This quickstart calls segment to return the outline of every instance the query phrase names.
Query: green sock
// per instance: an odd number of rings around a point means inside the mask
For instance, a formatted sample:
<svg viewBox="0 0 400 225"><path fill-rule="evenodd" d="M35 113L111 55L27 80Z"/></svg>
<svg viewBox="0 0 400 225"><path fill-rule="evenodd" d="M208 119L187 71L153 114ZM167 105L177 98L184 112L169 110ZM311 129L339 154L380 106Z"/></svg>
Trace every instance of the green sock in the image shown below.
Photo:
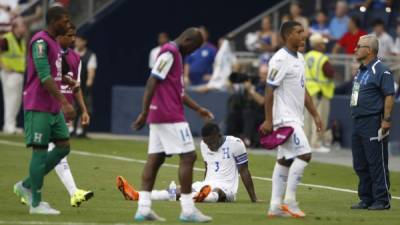
<svg viewBox="0 0 400 225"><path fill-rule="evenodd" d="M47 152L43 150L43 152L47 153L47 155L45 165L45 170L44 175L47 175L61 160L62 159L68 154L70 150L69 146L67 147L58 147L56 146L52 151L48 152ZM23 182L22 185L26 188L31 189L31 185L32 181L31 177L27 177Z"/></svg>
<svg viewBox="0 0 400 225"><path fill-rule="evenodd" d="M67 156L70 151L70 147L68 146L56 146L53 150L48 152L45 164L45 174L47 174L66 156Z"/></svg>
<svg viewBox="0 0 400 225"><path fill-rule="evenodd" d="M30 177L28 177L24 179L22 185L24 187L28 189L32 188L31 187L31 181Z"/></svg>
<svg viewBox="0 0 400 225"><path fill-rule="evenodd" d="M47 155L47 151L45 150L33 150L32 153L32 157L30 163L29 175L31 175L23 182L26 184L30 184L30 186L32 193L32 206L34 207L38 206L41 201L41 189L43 185L43 182L45 174L45 164ZM25 185L23 184L26 187Z"/></svg>

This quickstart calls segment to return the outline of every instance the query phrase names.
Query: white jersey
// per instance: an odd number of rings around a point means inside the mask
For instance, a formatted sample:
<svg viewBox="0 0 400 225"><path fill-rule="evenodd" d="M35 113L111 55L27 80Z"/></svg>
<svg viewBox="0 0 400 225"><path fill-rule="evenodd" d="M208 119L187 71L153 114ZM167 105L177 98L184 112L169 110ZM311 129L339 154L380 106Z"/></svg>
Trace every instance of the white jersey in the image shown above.
<svg viewBox="0 0 400 225"><path fill-rule="evenodd" d="M156 62L158 54L159 54L161 48L162 47L158 46L154 48L153 48L150 53L149 58L149 63L148 65L151 70L154 66Z"/></svg>
<svg viewBox="0 0 400 225"><path fill-rule="evenodd" d="M269 68L267 81L267 85L271 86L276 89L274 91L273 114L273 125L278 126L288 122L296 122L303 126L304 116L305 90L305 61L303 55L297 52L296 55L285 48L282 48L275 53L269 62Z"/></svg>
<svg viewBox="0 0 400 225"><path fill-rule="evenodd" d="M205 183L209 182L217 185L220 184L230 190L235 194L237 193L239 181L239 175L237 166L246 163L248 160L246 149L244 143L238 138L231 136L226 136L224 142L220 148L215 152L211 151L205 143L201 140L201 153L203 158L207 165L207 170L206 177L204 181Z"/></svg>

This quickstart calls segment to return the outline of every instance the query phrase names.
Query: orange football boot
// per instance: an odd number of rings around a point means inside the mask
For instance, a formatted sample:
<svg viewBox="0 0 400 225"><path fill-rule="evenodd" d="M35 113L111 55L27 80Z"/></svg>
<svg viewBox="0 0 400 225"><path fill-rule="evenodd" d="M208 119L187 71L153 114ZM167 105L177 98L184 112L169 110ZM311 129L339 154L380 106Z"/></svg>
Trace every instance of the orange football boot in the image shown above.
<svg viewBox="0 0 400 225"><path fill-rule="evenodd" d="M210 185L206 185L204 186L203 186L193 199L194 199L195 202L203 202L206 197L210 194L211 190L211 186Z"/></svg>
<svg viewBox="0 0 400 225"><path fill-rule="evenodd" d="M135 188L131 185L128 182L125 178L121 176L117 176L116 181L117 187L123 195L126 200L128 200L137 201L139 198L139 192L135 190Z"/></svg>

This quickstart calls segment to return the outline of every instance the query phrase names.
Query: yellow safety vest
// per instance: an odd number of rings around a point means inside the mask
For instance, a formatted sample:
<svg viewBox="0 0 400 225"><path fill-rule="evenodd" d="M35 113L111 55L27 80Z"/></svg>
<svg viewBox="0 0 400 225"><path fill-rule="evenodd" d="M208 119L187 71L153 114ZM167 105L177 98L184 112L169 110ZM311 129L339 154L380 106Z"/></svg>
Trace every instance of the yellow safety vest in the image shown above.
<svg viewBox="0 0 400 225"><path fill-rule="evenodd" d="M22 39L20 44L18 44L17 40L12 32L9 32L2 36L7 40L8 46L8 50L4 52L0 55L0 59L5 68L21 73L24 73L26 64L26 43L25 39Z"/></svg>
<svg viewBox="0 0 400 225"><path fill-rule="evenodd" d="M323 71L323 64L329 60L327 56L320 52L313 50L305 54L306 70L306 86L307 90L311 96L321 92L323 96L329 99L333 97L334 93L335 85L333 80L326 77Z"/></svg>

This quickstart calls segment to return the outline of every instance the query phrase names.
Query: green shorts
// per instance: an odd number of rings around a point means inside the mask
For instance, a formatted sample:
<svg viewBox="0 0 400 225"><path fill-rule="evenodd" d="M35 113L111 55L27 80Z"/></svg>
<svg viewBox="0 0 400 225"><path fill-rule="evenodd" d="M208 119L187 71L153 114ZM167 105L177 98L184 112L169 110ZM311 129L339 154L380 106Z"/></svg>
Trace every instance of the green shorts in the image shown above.
<svg viewBox="0 0 400 225"><path fill-rule="evenodd" d="M49 142L67 140L69 139L69 133L68 128L65 121L63 113L54 114L46 112L32 111L24 111L24 119L25 141L27 146L29 147L31 146L47 148Z"/></svg>

